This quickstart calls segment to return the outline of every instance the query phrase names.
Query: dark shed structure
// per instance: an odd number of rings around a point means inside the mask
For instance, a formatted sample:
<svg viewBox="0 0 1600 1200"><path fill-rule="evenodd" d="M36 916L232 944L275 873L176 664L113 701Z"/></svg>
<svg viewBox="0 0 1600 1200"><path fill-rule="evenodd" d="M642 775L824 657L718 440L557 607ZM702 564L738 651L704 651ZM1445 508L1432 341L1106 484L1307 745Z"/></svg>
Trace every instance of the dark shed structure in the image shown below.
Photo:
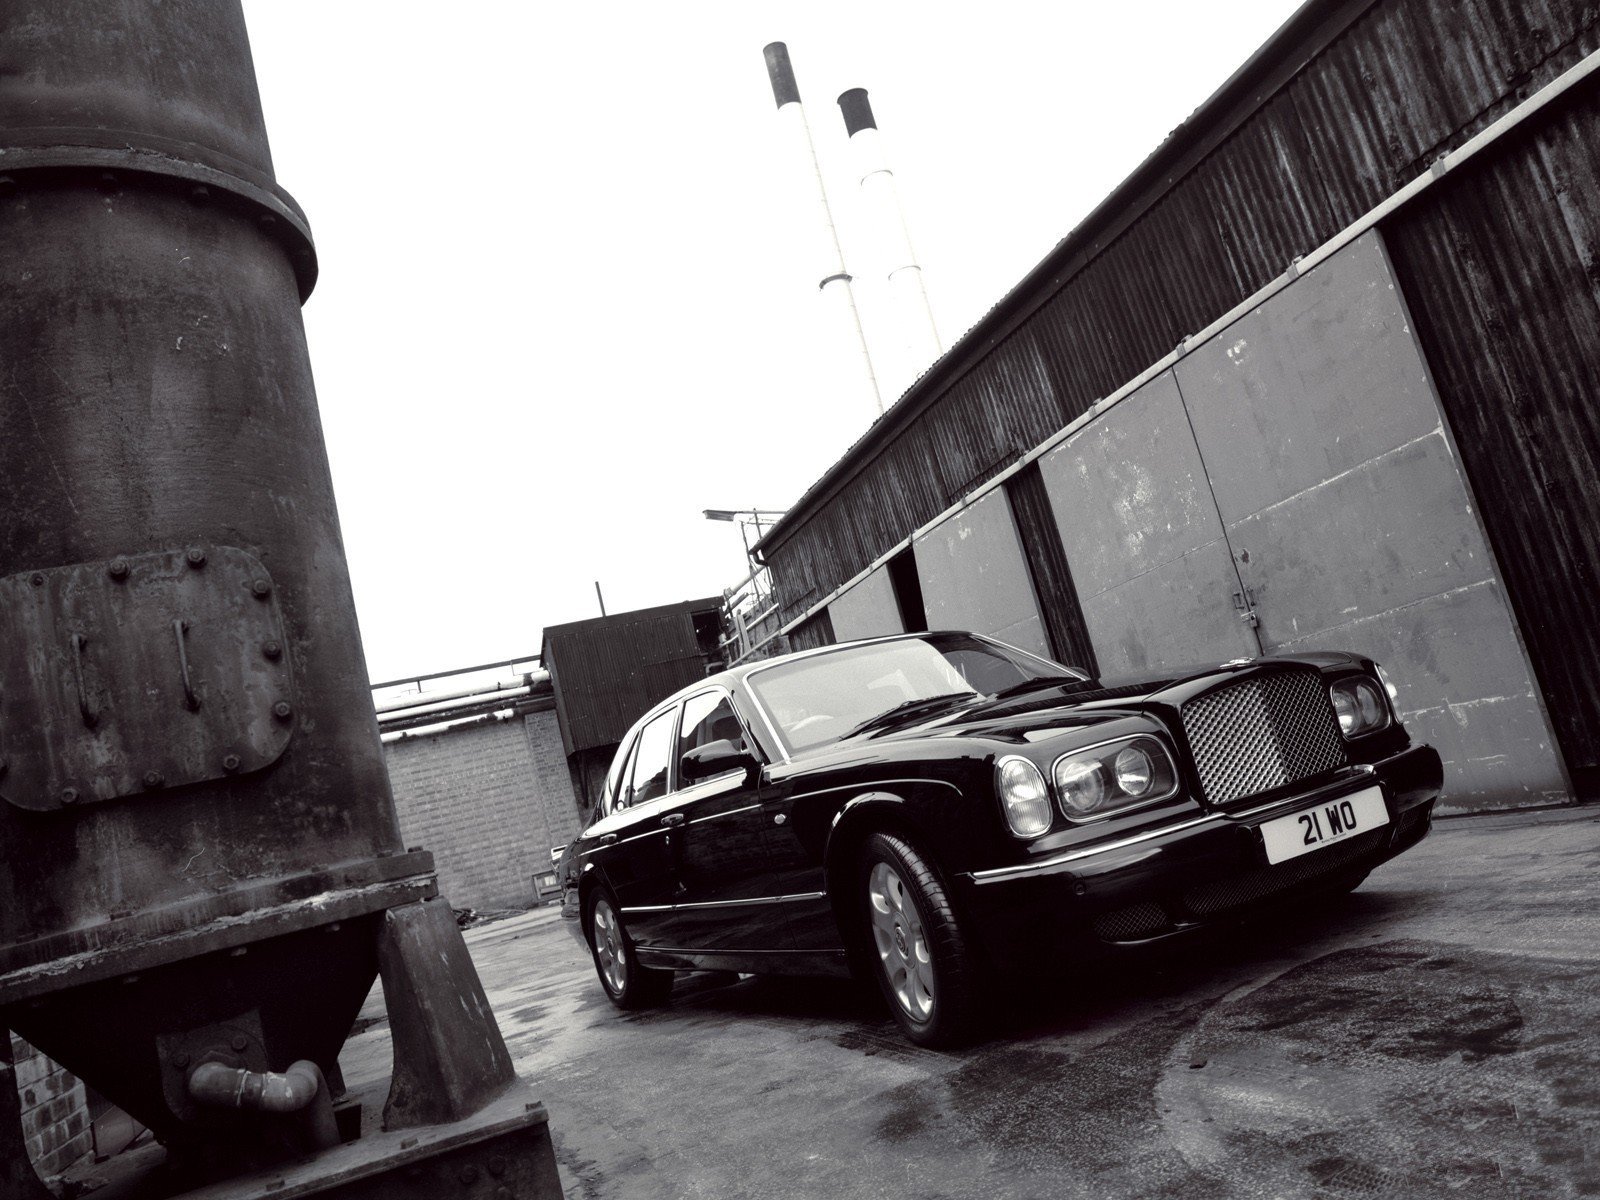
<svg viewBox="0 0 1600 1200"><path fill-rule="evenodd" d="M1454 445L1571 781L1580 794L1600 791L1600 624L1593 620L1600 550L1600 101L1594 75L1600 8L1572 0L1312 0L925 375L789 511L758 547L771 570L792 647L833 639L828 600L874 565L891 567L916 533L1268 284L1294 274L1298 261L1363 219L1380 235ZM1095 666L1072 571L1030 463L1003 484L1032 579L1047 647L1059 657ZM1483 133L1494 141L1446 175L1443 158Z"/></svg>
<svg viewBox="0 0 1600 1200"><path fill-rule="evenodd" d="M657 701L722 665L718 651L722 597L715 596L547 627L542 636L541 661L550 674L564 747L584 808L590 809L615 748L631 724Z"/></svg>

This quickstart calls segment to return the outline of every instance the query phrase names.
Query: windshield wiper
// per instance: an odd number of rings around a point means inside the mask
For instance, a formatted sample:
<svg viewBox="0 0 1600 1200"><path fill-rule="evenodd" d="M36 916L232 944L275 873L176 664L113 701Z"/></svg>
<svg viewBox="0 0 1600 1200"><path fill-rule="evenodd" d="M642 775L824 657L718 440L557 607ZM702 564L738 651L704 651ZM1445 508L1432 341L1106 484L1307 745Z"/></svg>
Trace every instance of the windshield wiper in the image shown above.
<svg viewBox="0 0 1600 1200"><path fill-rule="evenodd" d="M843 734L841 740L866 731L892 719L910 714L924 708L945 705L954 700L974 700L983 698L979 693L968 691L941 694L908 700L864 720Z"/></svg>
<svg viewBox="0 0 1600 1200"><path fill-rule="evenodd" d="M1076 683L1085 683L1089 681L1075 675L1052 675L1031 678L998 690L991 695L991 699L1002 699L1053 686Z"/></svg>

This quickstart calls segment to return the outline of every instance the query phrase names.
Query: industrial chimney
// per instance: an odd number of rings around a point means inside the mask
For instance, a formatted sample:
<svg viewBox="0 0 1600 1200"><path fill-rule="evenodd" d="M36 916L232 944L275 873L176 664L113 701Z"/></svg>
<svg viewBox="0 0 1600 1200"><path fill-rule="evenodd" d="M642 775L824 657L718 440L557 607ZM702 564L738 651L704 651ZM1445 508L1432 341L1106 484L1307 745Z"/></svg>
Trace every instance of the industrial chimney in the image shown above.
<svg viewBox="0 0 1600 1200"><path fill-rule="evenodd" d="M839 322L847 322L860 348L866 383L877 414L882 415L884 407L852 289L852 278L846 269L842 251L786 46L783 42L772 42L763 50L781 124L792 144L795 157L803 162L815 184L819 219L815 226L815 244L811 251L820 267L819 290L828 304L837 311Z"/></svg>
<svg viewBox="0 0 1600 1200"><path fill-rule="evenodd" d="M903 340L903 349L920 372L943 352L927 295L920 266L916 260L893 174L887 163L866 89L852 88L838 97L875 243L888 255L888 282Z"/></svg>
<svg viewBox="0 0 1600 1200"><path fill-rule="evenodd" d="M500 1195L560 1194L544 1112L520 1084L428 852L402 841L373 712L300 310L316 279L316 255L304 213L274 177L240 0L156 4L133 0L46 4L0 1L0 570L0 1094L0 1198L41 1198L18 1125L9 1028L151 1129L169 1156L139 1196L270 1172L226 1194L337 1198L447 1194L464 1154L496 1155L513 1166ZM380 973L395 1053L388 1093L346 1094L337 1055Z"/></svg>

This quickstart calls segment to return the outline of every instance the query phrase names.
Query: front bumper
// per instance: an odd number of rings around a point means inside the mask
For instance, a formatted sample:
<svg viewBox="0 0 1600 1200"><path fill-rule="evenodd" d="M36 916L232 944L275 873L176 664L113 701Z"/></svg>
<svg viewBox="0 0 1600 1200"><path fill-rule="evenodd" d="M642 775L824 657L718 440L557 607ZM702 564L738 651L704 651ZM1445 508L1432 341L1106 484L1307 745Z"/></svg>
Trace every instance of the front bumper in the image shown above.
<svg viewBox="0 0 1600 1200"><path fill-rule="evenodd" d="M1170 825L1055 854L1045 860L961 875L956 883L963 910L977 937L1001 963L1023 951L1036 955L1040 937L1090 944L1143 942L1174 935L1247 912L1264 902L1339 885L1416 844L1430 829L1432 807L1442 788L1442 763L1431 746L1411 747L1376 764L1348 768L1324 785L1255 809L1194 815ZM1275 865L1268 863L1260 829L1265 822L1369 788L1380 784L1390 819L1386 825Z"/></svg>

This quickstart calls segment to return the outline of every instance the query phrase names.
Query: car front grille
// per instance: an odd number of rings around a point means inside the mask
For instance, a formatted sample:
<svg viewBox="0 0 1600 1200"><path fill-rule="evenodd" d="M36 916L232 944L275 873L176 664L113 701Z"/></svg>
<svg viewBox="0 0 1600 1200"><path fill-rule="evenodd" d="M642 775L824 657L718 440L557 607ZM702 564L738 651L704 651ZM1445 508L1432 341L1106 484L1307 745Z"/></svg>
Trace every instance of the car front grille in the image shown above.
<svg viewBox="0 0 1600 1200"><path fill-rule="evenodd" d="M1195 918L1207 918L1252 905L1279 893L1337 871L1382 848L1391 831L1388 827L1383 827L1338 844L1234 878L1202 884L1185 892L1182 897L1183 907Z"/></svg>
<svg viewBox="0 0 1600 1200"><path fill-rule="evenodd" d="M1155 936L1171 929L1172 923L1164 908L1158 903L1148 901L1100 914L1093 923L1094 933L1103 940L1110 942L1134 941Z"/></svg>
<svg viewBox="0 0 1600 1200"><path fill-rule="evenodd" d="M1223 686L1185 703L1180 713L1207 801L1222 807L1345 765L1348 761L1325 685L1318 672L1306 670L1267 671Z"/></svg>

